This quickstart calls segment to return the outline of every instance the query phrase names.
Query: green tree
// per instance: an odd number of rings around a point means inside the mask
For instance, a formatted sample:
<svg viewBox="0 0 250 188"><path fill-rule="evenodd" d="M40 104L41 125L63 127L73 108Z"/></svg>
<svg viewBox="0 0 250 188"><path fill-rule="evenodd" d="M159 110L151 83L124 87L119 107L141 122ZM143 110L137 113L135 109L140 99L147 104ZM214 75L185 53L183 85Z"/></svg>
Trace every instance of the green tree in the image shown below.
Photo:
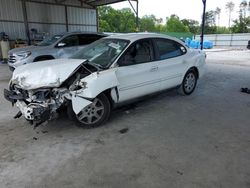
<svg viewBox="0 0 250 188"><path fill-rule="evenodd" d="M232 32L226 27L217 26L216 29L216 34L229 34Z"/></svg>
<svg viewBox="0 0 250 188"><path fill-rule="evenodd" d="M243 0L240 4L240 11L244 12L243 13L243 17L246 18L247 8L248 8L248 4L246 0Z"/></svg>
<svg viewBox="0 0 250 188"><path fill-rule="evenodd" d="M156 28L155 29L156 21L156 17L153 15L147 15L143 16L140 20L140 31L145 31L154 32Z"/></svg>
<svg viewBox="0 0 250 188"><path fill-rule="evenodd" d="M244 17L242 11L240 11L239 14L239 19L237 19L233 21L234 23L232 27L232 31L235 33L246 33L250 32L250 16L246 17Z"/></svg>
<svg viewBox="0 0 250 188"><path fill-rule="evenodd" d="M171 15L170 18L167 18L166 28L167 32L189 32L189 28L183 24L180 20L178 16L174 15Z"/></svg>
<svg viewBox="0 0 250 188"><path fill-rule="evenodd" d="M117 10L109 6L103 6L98 8L99 20L99 29L100 31L111 32L131 32L135 31L136 25L135 16L133 12L129 8L125 8L120 10Z"/></svg>
<svg viewBox="0 0 250 188"><path fill-rule="evenodd" d="M250 16L247 16L247 11L248 5L247 1L243 0L240 5L239 7L240 11L239 9L239 15L238 19L234 20L233 23L232 28L231 28L234 33L245 33L250 32ZM250 9L250 6L249 7Z"/></svg>
<svg viewBox="0 0 250 188"><path fill-rule="evenodd" d="M189 31L194 34L198 34L200 26L199 27L199 22L195 20L189 19L184 19L180 21L184 24L184 25L188 27Z"/></svg>
<svg viewBox="0 0 250 188"><path fill-rule="evenodd" d="M205 34L211 34L216 33L216 29L215 18L215 11L212 10L205 13Z"/></svg>
<svg viewBox="0 0 250 188"><path fill-rule="evenodd" d="M217 26L220 26L220 20L221 8L217 7L216 6L215 13L214 11L215 15L216 19L217 17Z"/></svg>
<svg viewBox="0 0 250 188"><path fill-rule="evenodd" d="M162 24L162 18L159 18L159 19L154 16L156 15L147 15L143 16L140 20L140 31L145 32L143 31L154 32L161 32L165 30L165 28Z"/></svg>
<svg viewBox="0 0 250 188"><path fill-rule="evenodd" d="M232 1L228 2L226 4L226 9L228 10L229 16L229 21L228 26L230 29L231 23L231 13L233 12L235 5Z"/></svg>

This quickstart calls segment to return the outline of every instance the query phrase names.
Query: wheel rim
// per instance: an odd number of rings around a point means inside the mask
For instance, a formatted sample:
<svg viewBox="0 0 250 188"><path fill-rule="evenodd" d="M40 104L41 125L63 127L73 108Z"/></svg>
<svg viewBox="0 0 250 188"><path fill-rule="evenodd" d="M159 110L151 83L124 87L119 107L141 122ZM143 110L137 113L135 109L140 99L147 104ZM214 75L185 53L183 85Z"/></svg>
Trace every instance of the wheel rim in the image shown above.
<svg viewBox="0 0 250 188"><path fill-rule="evenodd" d="M77 119L81 122L85 124L93 124L99 121L102 117L104 113L104 105L102 101L97 98L91 103L91 104L87 106L82 110L80 112L77 116Z"/></svg>
<svg viewBox="0 0 250 188"><path fill-rule="evenodd" d="M187 93L191 92L194 88L196 83L196 78L194 74L195 73L189 73L186 77L185 79L184 88Z"/></svg>

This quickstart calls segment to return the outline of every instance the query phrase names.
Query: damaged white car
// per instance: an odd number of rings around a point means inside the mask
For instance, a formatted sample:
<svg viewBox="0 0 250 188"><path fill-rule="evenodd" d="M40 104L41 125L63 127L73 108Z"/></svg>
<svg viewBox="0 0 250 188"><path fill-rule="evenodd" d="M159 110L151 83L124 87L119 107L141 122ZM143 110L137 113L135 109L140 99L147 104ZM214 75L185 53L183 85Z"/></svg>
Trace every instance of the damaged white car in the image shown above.
<svg viewBox="0 0 250 188"><path fill-rule="evenodd" d="M71 59L59 59L39 62L35 64L30 64L18 67L14 72L9 86L9 90L4 90L5 98L13 103L20 109L19 113L14 117L17 118L23 115L28 121L37 125L53 118L60 109L66 108L69 116L78 121L80 126L87 127L96 127L106 121L110 115L112 109L118 105L135 99L144 96L171 88L178 87L180 92L185 95L191 94L194 90L198 79L204 74L205 59L206 55L203 51L190 49L183 43L177 39L158 34L142 33L135 34L124 34L111 36L97 41L73 55Z"/></svg>

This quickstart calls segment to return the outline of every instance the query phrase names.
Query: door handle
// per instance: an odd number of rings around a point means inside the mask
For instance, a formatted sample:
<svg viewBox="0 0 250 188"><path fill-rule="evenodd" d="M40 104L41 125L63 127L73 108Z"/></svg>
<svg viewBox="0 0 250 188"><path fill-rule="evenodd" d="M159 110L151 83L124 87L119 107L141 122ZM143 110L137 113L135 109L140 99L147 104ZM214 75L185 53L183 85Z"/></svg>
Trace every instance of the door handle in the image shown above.
<svg viewBox="0 0 250 188"><path fill-rule="evenodd" d="M158 67L156 65L154 68L153 66L150 70L150 72L153 72L158 70Z"/></svg>

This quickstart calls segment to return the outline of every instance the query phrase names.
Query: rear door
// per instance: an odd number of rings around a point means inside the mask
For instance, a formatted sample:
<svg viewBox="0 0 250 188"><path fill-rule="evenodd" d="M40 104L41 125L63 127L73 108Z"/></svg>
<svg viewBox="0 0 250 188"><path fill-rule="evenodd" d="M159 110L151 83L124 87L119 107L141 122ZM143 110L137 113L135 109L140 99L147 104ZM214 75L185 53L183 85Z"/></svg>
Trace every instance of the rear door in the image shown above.
<svg viewBox="0 0 250 188"><path fill-rule="evenodd" d="M171 88L181 84L187 66L186 63L185 58L187 58L187 50L184 46L177 42L173 40L161 38L155 38L157 39L153 39L156 50L156 56L158 64L159 71L158 72L161 80L160 89L162 90Z"/></svg>
<svg viewBox="0 0 250 188"><path fill-rule="evenodd" d="M160 80L158 72L158 62L155 61L155 56L153 47L151 39L144 39L135 42L130 46L118 61L119 66L117 69L116 74L120 85L118 86L119 98L119 102L121 102L132 99L158 91L160 86Z"/></svg>

